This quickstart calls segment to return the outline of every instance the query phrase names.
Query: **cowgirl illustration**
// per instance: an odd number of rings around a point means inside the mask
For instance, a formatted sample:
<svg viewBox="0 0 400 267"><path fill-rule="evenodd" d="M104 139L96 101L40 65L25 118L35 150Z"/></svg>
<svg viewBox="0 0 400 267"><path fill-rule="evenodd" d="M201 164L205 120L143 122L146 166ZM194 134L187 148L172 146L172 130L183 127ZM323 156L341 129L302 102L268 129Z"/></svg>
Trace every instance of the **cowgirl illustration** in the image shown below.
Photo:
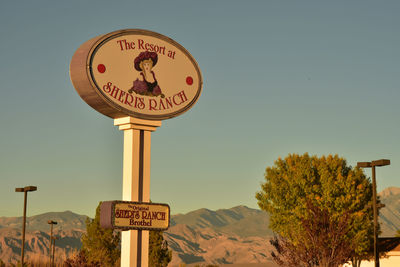
<svg viewBox="0 0 400 267"><path fill-rule="evenodd" d="M152 96L159 96L164 98L164 94L162 94L161 90L158 84L158 82L152 69L157 63L158 59L157 53L153 52L146 51L141 53L135 58L134 63L135 69L140 72L139 77L133 82L133 86L127 91L130 93L134 92L141 95Z"/></svg>

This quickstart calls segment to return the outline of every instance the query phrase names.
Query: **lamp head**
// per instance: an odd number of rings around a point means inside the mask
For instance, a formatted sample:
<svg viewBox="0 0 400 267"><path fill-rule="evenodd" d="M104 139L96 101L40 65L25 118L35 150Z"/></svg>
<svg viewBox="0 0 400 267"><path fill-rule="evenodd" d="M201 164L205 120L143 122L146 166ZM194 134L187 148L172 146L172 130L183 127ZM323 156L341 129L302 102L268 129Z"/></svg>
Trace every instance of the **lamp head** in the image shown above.
<svg viewBox="0 0 400 267"><path fill-rule="evenodd" d="M390 160L386 159L379 159L381 160L372 161L372 165L375 166L383 166L390 165Z"/></svg>
<svg viewBox="0 0 400 267"><path fill-rule="evenodd" d="M26 186L25 188L24 186L24 191L36 191L37 189L37 187L35 186Z"/></svg>
<svg viewBox="0 0 400 267"><path fill-rule="evenodd" d="M372 166L371 162L358 162L357 165L357 167L362 168L371 167Z"/></svg>

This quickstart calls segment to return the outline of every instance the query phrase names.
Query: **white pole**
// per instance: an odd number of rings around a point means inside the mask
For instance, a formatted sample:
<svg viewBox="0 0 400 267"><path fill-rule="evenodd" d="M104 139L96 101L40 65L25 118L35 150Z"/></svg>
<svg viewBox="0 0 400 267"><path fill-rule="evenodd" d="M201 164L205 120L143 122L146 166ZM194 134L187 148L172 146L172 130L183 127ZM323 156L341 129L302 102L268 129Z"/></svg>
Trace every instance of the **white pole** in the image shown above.
<svg viewBox="0 0 400 267"><path fill-rule="evenodd" d="M124 130L123 174L123 193L122 200L140 202L150 202L150 174L151 142L151 132L156 130L157 127L161 126L161 121L152 121L139 119L131 117L125 117L114 120L114 125L119 126L119 130ZM128 231L122 231L121 238L121 267L148 267L149 231L141 230L130 230Z"/></svg>

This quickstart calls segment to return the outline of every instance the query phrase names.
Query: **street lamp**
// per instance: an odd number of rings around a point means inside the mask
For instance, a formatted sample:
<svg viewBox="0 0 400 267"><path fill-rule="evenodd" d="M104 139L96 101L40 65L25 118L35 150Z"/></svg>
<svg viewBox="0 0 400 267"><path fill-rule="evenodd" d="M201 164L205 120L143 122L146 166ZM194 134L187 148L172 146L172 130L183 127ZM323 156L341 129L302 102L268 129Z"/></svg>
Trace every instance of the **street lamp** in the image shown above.
<svg viewBox="0 0 400 267"><path fill-rule="evenodd" d="M379 267L380 266L379 262L379 258L378 237L378 230L377 205L376 178L375 171L375 167L379 167L383 166L390 165L390 160L386 159L382 159L378 160L369 162L359 162L357 163L357 167L363 168L367 168L371 167L372 168L372 172L373 194L373 204L374 226L374 251L375 267Z"/></svg>
<svg viewBox="0 0 400 267"><path fill-rule="evenodd" d="M54 236L56 237L52 237L53 244L52 246L53 250L52 261L51 266L54 266L54 262L55 250L55 240L60 238L58 237Z"/></svg>
<svg viewBox="0 0 400 267"><path fill-rule="evenodd" d="M21 259L21 266L24 266L24 254L25 236L26 217L27 195L27 193L30 192L38 190L36 186L27 186L23 188L15 188L15 192L24 192L24 203L23 222L23 227L22 240Z"/></svg>
<svg viewBox="0 0 400 267"><path fill-rule="evenodd" d="M50 241L49 254L49 258L51 264L52 261L52 243L53 235L52 237L53 229L53 225L57 224L57 222L52 220L48 220L48 222L46 223L50 224L51 228L50 237Z"/></svg>

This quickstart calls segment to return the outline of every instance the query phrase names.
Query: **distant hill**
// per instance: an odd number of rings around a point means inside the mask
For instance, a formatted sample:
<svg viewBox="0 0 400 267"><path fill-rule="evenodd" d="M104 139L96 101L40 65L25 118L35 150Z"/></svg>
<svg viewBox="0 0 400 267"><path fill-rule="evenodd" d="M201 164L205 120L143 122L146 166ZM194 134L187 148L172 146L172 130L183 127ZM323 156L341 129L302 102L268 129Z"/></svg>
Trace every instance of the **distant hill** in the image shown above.
<svg viewBox="0 0 400 267"><path fill-rule="evenodd" d="M87 216L76 214L70 211L64 212L51 212L29 217L27 218L25 256L27 260L34 259L49 255L50 225L46 223L49 220L57 221L59 223L53 227L53 234L59 238L56 242L56 254L65 258L72 253L80 249L81 245L80 239L86 228L85 223ZM20 259L21 249L21 241L22 217L0 217L0 258L7 264L14 262Z"/></svg>
<svg viewBox="0 0 400 267"><path fill-rule="evenodd" d="M379 195L382 202L385 206L380 211L379 221L381 225L381 229L382 233L381 236L391 237L396 235L396 231L400 229L400 188L396 187L389 187L381 192Z"/></svg>
<svg viewBox="0 0 400 267"><path fill-rule="evenodd" d="M26 225L27 229L32 229L32 230L48 232L50 231L50 225L47 223L49 219L55 221L59 224L54 225L54 229L69 230L75 229L86 230L85 220L89 217L85 215L79 215L69 211L64 212L50 212L34 216L27 217ZM21 229L22 227L23 217L0 217L0 228L6 227L11 228Z"/></svg>
<svg viewBox="0 0 400 267"><path fill-rule="evenodd" d="M171 217L171 226L169 230L165 232L164 236L173 252L173 259L169 266L178 266L182 262L189 264L225 264L240 263L244 264L257 263L267 263L271 265L272 263L269 253L271 246L269 242L272 233L268 226L269 217L267 213L254 209L243 206L240 206L229 209L223 209L215 211L205 209L201 209L185 214L175 215Z"/></svg>
<svg viewBox="0 0 400 267"><path fill-rule="evenodd" d="M208 228L227 234L233 234L242 237L261 236L263 237L272 235L272 231L268 227L269 219L269 215L265 212L256 209L252 209L245 206L239 206L229 209L222 209L215 211L205 209L201 209L184 214L173 215L171 219L171 226L179 224L184 224L195 230L199 229Z"/></svg>
<svg viewBox="0 0 400 267"><path fill-rule="evenodd" d="M0 258L6 263L10 263L15 262L20 259L21 251L21 231L13 228L0 228ZM50 238L49 233L40 231L27 231L25 238L25 251L26 259L28 260L49 255L49 250L48 252ZM65 258L72 253L76 252L81 246L80 238L83 233L81 230L68 230L66 231L56 231L55 235L59 238L56 242L56 254Z"/></svg>
<svg viewBox="0 0 400 267"><path fill-rule="evenodd" d="M172 261L169 266L178 266L183 262L189 264L227 264L272 263L269 253L271 249L268 236L260 237L255 236L251 237L240 237L236 235L227 235L209 228L203 228L195 230L184 224L179 224L172 227L163 234L173 252Z"/></svg>

